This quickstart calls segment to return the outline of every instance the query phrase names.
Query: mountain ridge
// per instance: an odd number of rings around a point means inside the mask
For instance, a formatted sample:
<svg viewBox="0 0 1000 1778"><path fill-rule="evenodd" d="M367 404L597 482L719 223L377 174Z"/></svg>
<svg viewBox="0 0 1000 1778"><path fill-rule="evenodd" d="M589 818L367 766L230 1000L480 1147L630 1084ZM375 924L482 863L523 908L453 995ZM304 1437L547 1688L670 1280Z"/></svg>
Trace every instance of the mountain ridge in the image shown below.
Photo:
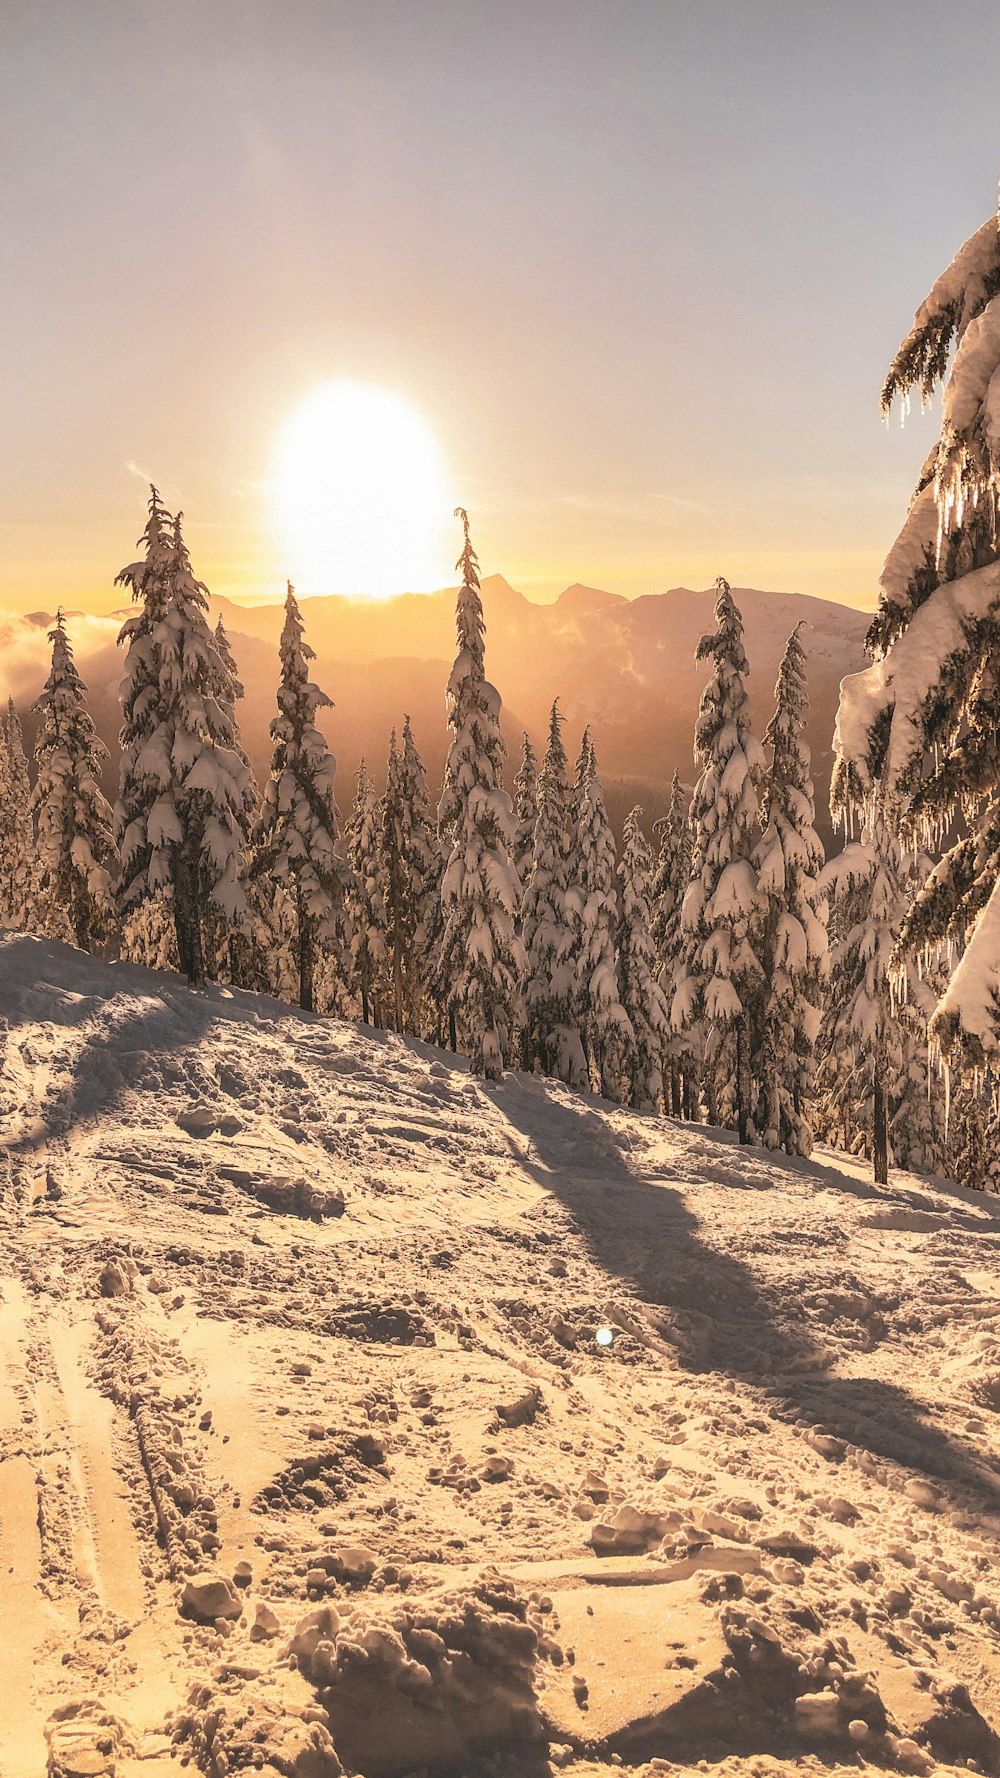
<svg viewBox="0 0 1000 1778"><path fill-rule="evenodd" d="M503 728L509 751L517 754L523 728L541 746L552 701L557 696L569 726L568 742L591 723L614 824L619 828L630 806L641 802L649 824L665 811L673 770L689 783L693 777L692 736L706 670L693 658L700 636L712 628L715 590L678 587L628 600L576 582L550 604L534 604L499 574L482 580L487 631L487 672L503 698ZM446 746L444 691L454 652L454 587L382 601L352 601L336 595L302 599L306 638L316 652L315 677L335 702L323 723L340 769L340 802L346 805L361 756L380 779L391 730L409 713L433 785L440 782ZM863 666L868 613L812 596L734 587L734 595L743 612L750 667L749 691L759 734L767 723L780 658L789 632L802 618L810 684L809 738L822 828L830 838L826 811L834 720L841 677ZM223 616L247 695L240 709L241 730L258 778L269 766L268 727L273 714L283 605L244 607L214 595L210 602L212 622ZM77 654L102 738L114 757L119 720L116 698L122 660L105 628L98 644L89 625ZM35 676L22 701L31 702L45 678L44 631L36 622L31 639Z"/></svg>

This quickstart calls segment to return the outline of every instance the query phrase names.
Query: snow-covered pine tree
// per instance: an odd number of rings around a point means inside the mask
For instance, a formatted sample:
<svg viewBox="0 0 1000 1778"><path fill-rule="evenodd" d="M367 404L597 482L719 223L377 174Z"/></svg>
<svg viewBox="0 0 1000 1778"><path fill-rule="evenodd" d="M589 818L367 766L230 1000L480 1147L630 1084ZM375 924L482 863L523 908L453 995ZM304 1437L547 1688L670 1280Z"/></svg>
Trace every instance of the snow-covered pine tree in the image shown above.
<svg viewBox="0 0 1000 1778"><path fill-rule="evenodd" d="M832 1136L872 1158L875 1183L887 1184L893 1125L899 1130L901 1148L908 1140L907 1125L922 1122L922 1104L928 1097L928 1056L925 1031L911 1019L900 1018L900 1003L909 991L919 1003L923 991L915 965L908 966L909 981L899 982L893 961L900 929L919 877L920 863L899 839L877 802L871 810L861 835L827 863L820 877L820 892L831 897L830 993L821 1047L820 1085L827 1101L826 1122Z"/></svg>
<svg viewBox="0 0 1000 1778"><path fill-rule="evenodd" d="M669 1011L656 975L656 955L650 929L651 917L652 857L640 824L642 809L634 808L626 819L621 860L618 869L621 886L621 909L617 939L617 968L621 1001L632 1034L626 1052L627 1102L637 1110L652 1111L659 1109L662 1092L662 1050L670 1029Z"/></svg>
<svg viewBox="0 0 1000 1778"><path fill-rule="evenodd" d="M524 1004L529 1050L526 1062L539 1065L543 1072L580 1089L587 1084L587 1067L578 1023L580 1015L580 924L582 909L572 791L561 733L562 718L556 701L552 707L547 748L537 782L538 811L535 829L532 872L523 896L522 929L527 965Z"/></svg>
<svg viewBox="0 0 1000 1778"><path fill-rule="evenodd" d="M755 1046L755 1124L765 1145L793 1154L809 1155L813 1139L814 1054L828 963L825 899L818 884L825 854L815 828L815 802L805 730L808 703L805 656L798 624L788 640L777 679L775 711L764 735L764 748L770 752L763 811L764 829L754 851L759 902L757 951L764 975Z"/></svg>
<svg viewBox="0 0 1000 1778"><path fill-rule="evenodd" d="M42 910L39 903L37 861L30 803L30 783L20 721L11 697L0 735L0 923L25 931L43 930Z"/></svg>
<svg viewBox="0 0 1000 1778"><path fill-rule="evenodd" d="M485 633L477 559L470 541L467 513L461 507L455 512L463 524L464 546L457 565L463 578L456 603L457 653L447 689L448 718L451 734L438 827L449 848L442 884L443 930L440 957L448 1004L474 1072L498 1079L509 1042L523 955L516 925L521 888L513 861L515 827L512 803L501 781L506 750L500 727L501 696L485 678Z"/></svg>
<svg viewBox="0 0 1000 1778"><path fill-rule="evenodd" d="M603 1096L620 1102L624 1096L626 1065L634 1033L621 1001L617 972L616 941L619 914L616 881L616 854L614 836L608 819L594 748L586 733L586 758L582 771L578 767L579 797L577 868L581 898L578 966L580 1027L591 1075Z"/></svg>
<svg viewBox="0 0 1000 1778"><path fill-rule="evenodd" d="M762 984L762 969L753 945L758 907L756 873L751 857L759 829L763 752L753 732L745 683L749 668L743 644L743 623L726 580L717 580L716 631L700 640L695 659L714 661L713 676L702 695L695 733L695 759L701 770L690 808L693 827L692 879L683 903L684 956L670 1011L674 1028L684 1030L703 1017L707 1028L705 1062L709 1115L736 1125L741 1143L749 1141L752 1093L751 1050L754 1012Z"/></svg>
<svg viewBox="0 0 1000 1778"><path fill-rule="evenodd" d="M535 825L537 818L537 760L528 732L524 730L520 765L514 780L514 810L516 819L514 861L522 887L527 885L532 871Z"/></svg>
<svg viewBox="0 0 1000 1778"><path fill-rule="evenodd" d="M195 986L204 979L204 923L209 904L237 925L249 913L242 881L244 844L252 806L251 777L234 728L230 674L219 654L207 620L207 590L192 573L179 515L171 522L154 487L151 491L144 557L122 570L115 583L127 585L141 608L123 627L119 640L126 645L120 797L115 812L116 835L121 851L120 907L123 922L148 896L170 891L180 969Z"/></svg>
<svg viewBox="0 0 1000 1778"><path fill-rule="evenodd" d="M402 894L396 912L390 907L390 931L398 935L403 995L403 1028L419 1036L427 1024L426 1002L433 975L433 943L439 915L441 888L441 862L435 826L431 814L424 765L414 739L411 718L405 715L398 769L398 847L402 873Z"/></svg>
<svg viewBox="0 0 1000 1778"><path fill-rule="evenodd" d="M589 724L583 731L581 743L574 770L571 807L573 823L578 826L586 784L594 766L594 752Z"/></svg>
<svg viewBox="0 0 1000 1778"><path fill-rule="evenodd" d="M379 840L384 872L386 915L385 932L388 970L391 989L394 1029L401 1033L404 1028L404 970L410 942L407 874L404 858L404 825L406 820L401 779L401 759L395 727L391 732L386 775L386 789L379 806L380 826Z"/></svg>
<svg viewBox="0 0 1000 1778"><path fill-rule="evenodd" d="M254 830L252 876L258 882L266 880L288 891L292 906L299 1005L313 1010L316 963L320 952L343 959L348 945L345 907L350 877L337 846L339 815L335 798L336 763L316 720L319 710L332 707L332 700L309 677L309 663L316 655L304 638L303 624L293 587L288 583L280 651L281 677L277 692L278 713L269 726L273 747L270 777L264 787L260 813Z"/></svg>
<svg viewBox="0 0 1000 1778"><path fill-rule="evenodd" d="M656 976L668 1008L672 1007L674 992L683 963L682 906L691 878L692 832L688 802L675 769L667 813L653 825L659 842L659 851L651 888L651 933L656 959ZM690 1025L680 1032L671 1025L663 1044L664 1109L676 1118L696 1118L701 1044L697 1026Z"/></svg>
<svg viewBox="0 0 1000 1778"><path fill-rule="evenodd" d="M932 1034L952 1060L979 1066L1000 1059L1000 552L997 523L1000 488L1000 436L995 419L1000 351L1000 241L995 217L968 239L919 309L882 388L883 411L916 388L925 404L946 375L952 344L956 348L944 388L940 438L924 464L906 521L881 574L879 607L867 637L874 664L843 682L837 727L837 753L832 790L833 812L849 825L855 810L864 820L876 798L919 844L935 852L952 835L943 859L933 865L903 927L904 947L927 955L943 943L963 951L932 1020Z"/></svg>
<svg viewBox="0 0 1000 1778"><path fill-rule="evenodd" d="M69 936L80 949L93 951L107 944L115 929L114 881L118 868L112 829L112 811L99 786L99 772L108 752L100 741L86 705L86 689L76 667L61 609L49 634L52 652L49 676L34 709L40 720L35 743L36 781L30 807L37 824L37 853L40 869L40 890L47 930L57 937Z"/></svg>
<svg viewBox="0 0 1000 1778"><path fill-rule="evenodd" d="M351 948L352 975L359 995L363 1022L381 1024L379 1000L387 962L386 929L387 923L385 877L380 841L381 809L375 786L362 759L360 763L351 818L347 831L347 851L351 874L348 903L352 929Z"/></svg>
<svg viewBox="0 0 1000 1778"><path fill-rule="evenodd" d="M267 989L272 983L274 954L272 942L275 925L273 918L281 896L274 891L265 891L261 882L253 883L248 869L244 876L244 886L249 907L249 918L232 925L219 910L210 905L206 910L206 952L215 976L242 988L258 991ZM229 706L237 739L237 747L245 762L249 776L248 805L249 811L248 830L251 834L260 813L260 795L249 759L238 738L237 704L243 700L245 691L221 614L214 633L217 650L228 675L230 686Z"/></svg>

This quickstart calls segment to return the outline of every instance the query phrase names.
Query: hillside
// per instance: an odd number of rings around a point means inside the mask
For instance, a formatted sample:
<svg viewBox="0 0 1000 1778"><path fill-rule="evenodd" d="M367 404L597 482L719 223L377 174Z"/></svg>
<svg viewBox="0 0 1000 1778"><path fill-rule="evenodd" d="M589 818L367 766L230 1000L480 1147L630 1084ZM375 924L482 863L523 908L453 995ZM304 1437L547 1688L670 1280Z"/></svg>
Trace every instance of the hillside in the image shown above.
<svg viewBox="0 0 1000 1778"><path fill-rule="evenodd" d="M66 947L9 933L0 938L0 1011L7 1028L0 1106L7 1142L0 1277L0 1600L7 1706L0 1714L0 1768L7 1778L159 1774L177 1757L208 1773L399 1778L408 1773L594 1778L622 1765L648 1778L708 1761L719 1773L1000 1770L1000 1615L995 1582L1000 1509L1000 1202L902 1175L880 1191L832 1152L791 1164L702 1129L622 1112L519 1074L487 1089L448 1054L220 989L193 995L174 978L96 962Z"/></svg>
<svg viewBox="0 0 1000 1778"><path fill-rule="evenodd" d="M698 640L711 626L715 592L680 588L630 601L583 585L570 587L552 605L534 605L497 575L483 581L489 672L504 698L504 730L513 753L525 725L541 743L552 699L558 695L567 720L571 755L586 721L593 723L602 771L616 825L637 799L651 821L664 810L673 769L691 779L693 728L706 673L693 659ZM317 654L316 677L336 700L325 726L342 772L339 797L345 808L361 755L381 775L391 730L409 712L433 784L439 782L445 753L444 688L454 652L454 588L378 602L319 597L301 602L307 635ZM864 664L863 640L869 617L854 608L805 596L734 589L745 620L756 719L761 733L769 716L777 668L787 635L796 623L805 619L811 702L809 731L822 821L827 805L833 729L840 679ZM282 606L248 608L213 599L213 617L222 614L247 689L240 722L258 775L268 764L267 730L273 712ZM110 624L98 634L90 623L77 644L78 660L90 687L95 721L113 750L119 724L117 689L122 670ZM34 620L37 666L20 636L7 638L7 660L20 662L15 691L26 706L46 676L41 645L47 620L43 612Z"/></svg>

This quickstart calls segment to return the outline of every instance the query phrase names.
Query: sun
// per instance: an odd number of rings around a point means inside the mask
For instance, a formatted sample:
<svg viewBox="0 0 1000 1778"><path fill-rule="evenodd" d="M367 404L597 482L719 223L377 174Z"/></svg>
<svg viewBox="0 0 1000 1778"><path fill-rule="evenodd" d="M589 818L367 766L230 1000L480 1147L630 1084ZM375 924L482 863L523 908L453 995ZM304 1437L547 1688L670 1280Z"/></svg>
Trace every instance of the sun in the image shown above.
<svg viewBox="0 0 1000 1778"><path fill-rule="evenodd" d="M288 576L305 595L336 593L377 599L408 591L426 591L445 584L451 567L449 521L455 504L444 460L432 430L415 407L389 389L338 380L317 386L292 413L279 438L272 483Z"/></svg>

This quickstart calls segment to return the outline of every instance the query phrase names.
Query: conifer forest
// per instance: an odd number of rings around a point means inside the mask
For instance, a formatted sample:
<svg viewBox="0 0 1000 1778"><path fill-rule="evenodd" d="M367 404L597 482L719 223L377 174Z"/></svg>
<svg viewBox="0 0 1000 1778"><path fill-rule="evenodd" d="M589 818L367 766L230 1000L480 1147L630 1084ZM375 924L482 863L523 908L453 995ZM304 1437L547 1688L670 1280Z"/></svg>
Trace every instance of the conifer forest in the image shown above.
<svg viewBox="0 0 1000 1778"><path fill-rule="evenodd" d="M970 0L950 31L927 2L432 0L14 0L0 9L4 425L0 461L0 1778L1000 1778L1000 212L993 205L1000 12Z"/></svg>
<svg viewBox="0 0 1000 1778"><path fill-rule="evenodd" d="M557 686L542 757L527 736L514 771L500 731L501 692L487 679L487 640L469 515L460 508L455 660L444 694L448 741L443 784L430 787L407 713L387 740L386 761L364 762L338 808L335 758L315 717L336 699L310 679L305 619L289 583L268 780L258 787L240 738L240 673L221 619L210 629L207 588L195 577L182 526L152 487L139 558L117 576L135 606L122 631L120 792L112 809L99 788L100 747L62 614L55 619L32 770L13 703L0 732L0 915L9 926L70 941L97 954L177 971L197 990L207 979L284 998L304 1009L371 1024L459 1050L487 1080L521 1067L635 1109L736 1130L740 1141L807 1157L819 1137L869 1159L881 1184L892 1162L996 1190L1000 1012L1000 761L996 741L1000 459L991 430L990 388L1000 361L992 304L1000 279L998 224L991 218L963 247L926 297L884 380L883 408L945 385L940 433L884 569L867 643L872 665L842 683L831 804L842 846L823 857L805 729L810 694L800 625L790 633L771 702L751 708L741 614L724 577L716 583L715 628L697 647L705 681L693 741L692 783L675 778L668 812L647 832L638 806L615 839L599 777L599 725L587 724L571 770Z"/></svg>

